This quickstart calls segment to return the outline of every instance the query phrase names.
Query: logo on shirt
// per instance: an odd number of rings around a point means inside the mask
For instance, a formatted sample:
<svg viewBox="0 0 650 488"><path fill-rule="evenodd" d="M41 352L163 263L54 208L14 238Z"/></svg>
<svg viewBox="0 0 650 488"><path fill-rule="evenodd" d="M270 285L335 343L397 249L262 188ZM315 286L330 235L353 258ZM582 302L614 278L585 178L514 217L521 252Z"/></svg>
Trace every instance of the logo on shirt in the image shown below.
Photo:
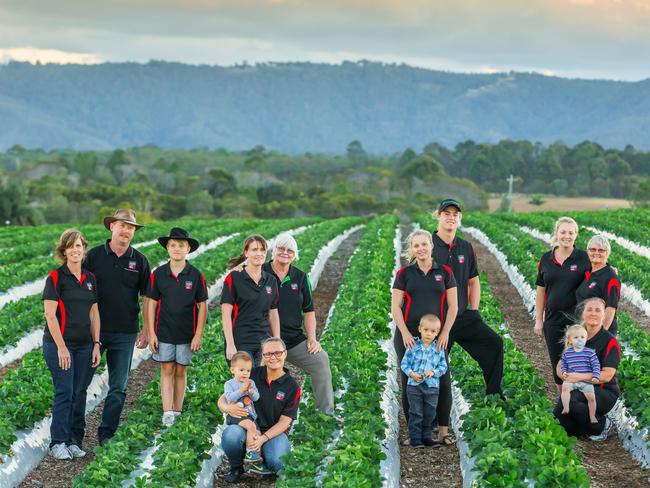
<svg viewBox="0 0 650 488"><path fill-rule="evenodd" d="M588 288L591 289L595 288L597 285L597 283L595 282L591 282L590 284L589 282Z"/></svg>
<svg viewBox="0 0 650 488"><path fill-rule="evenodd" d="M460 264L464 264L465 262L465 256L463 255L458 255L458 260Z"/></svg>
<svg viewBox="0 0 650 488"><path fill-rule="evenodd" d="M135 261L129 261L128 265L128 269L132 270L136 270L136 266L137 262Z"/></svg>
<svg viewBox="0 0 650 488"><path fill-rule="evenodd" d="M578 267L576 264L572 264L570 267L570 271L574 272L577 271Z"/></svg>
<svg viewBox="0 0 650 488"><path fill-rule="evenodd" d="M269 285L265 286L266 293L269 295L273 294L272 293L272 289L271 286L267 286Z"/></svg>
<svg viewBox="0 0 650 488"><path fill-rule="evenodd" d="M90 282L86 282L86 286L88 290L89 291L93 291L93 284Z"/></svg>
<svg viewBox="0 0 650 488"><path fill-rule="evenodd" d="M291 283L291 288L293 291L297 291L299 288L297 283Z"/></svg>
<svg viewBox="0 0 650 488"><path fill-rule="evenodd" d="M437 282L442 282L443 280L443 276L440 274L435 274L437 275L434 275L436 283Z"/></svg>
<svg viewBox="0 0 650 488"><path fill-rule="evenodd" d="M185 281L185 283L184 285L186 290L191 290L193 285L192 281Z"/></svg>
<svg viewBox="0 0 650 488"><path fill-rule="evenodd" d="M286 396L285 392L281 391L278 391L276 394L276 400L280 401L284 401L284 400Z"/></svg>

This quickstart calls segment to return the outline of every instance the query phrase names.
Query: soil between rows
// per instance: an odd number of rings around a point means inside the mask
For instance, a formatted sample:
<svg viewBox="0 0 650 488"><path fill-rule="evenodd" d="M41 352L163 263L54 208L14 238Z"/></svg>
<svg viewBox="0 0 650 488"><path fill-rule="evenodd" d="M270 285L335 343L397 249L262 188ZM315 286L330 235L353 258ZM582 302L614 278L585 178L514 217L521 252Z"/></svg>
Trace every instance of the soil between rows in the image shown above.
<svg viewBox="0 0 650 488"><path fill-rule="evenodd" d="M510 334L516 345L531 361L537 372L545 380L547 395L554 403L559 398L551 373L551 367L544 341L533 334L534 323L518 293L492 254L480 243L466 234L465 238L471 242L474 247L478 261L479 268L486 273L494 296L499 302ZM592 488L649 487L650 470L642 468L623 447L614 427L605 442L593 442L587 439L578 439L577 448L584 453L583 463L591 479Z"/></svg>
<svg viewBox="0 0 650 488"><path fill-rule="evenodd" d="M348 261L358 244L362 230L359 230L348 237L340 246L327 262L319 279L317 287L313 295L315 306L317 325L317 336L320 338L330 309L336 298L339 286L347 267ZM238 484L227 484L222 478L231 470L225 456L214 477L214 487L221 487L247 488L270 487L275 485L275 476L260 477L255 475L245 473ZM302 371L288 363L287 367L294 378L301 384L305 380Z"/></svg>

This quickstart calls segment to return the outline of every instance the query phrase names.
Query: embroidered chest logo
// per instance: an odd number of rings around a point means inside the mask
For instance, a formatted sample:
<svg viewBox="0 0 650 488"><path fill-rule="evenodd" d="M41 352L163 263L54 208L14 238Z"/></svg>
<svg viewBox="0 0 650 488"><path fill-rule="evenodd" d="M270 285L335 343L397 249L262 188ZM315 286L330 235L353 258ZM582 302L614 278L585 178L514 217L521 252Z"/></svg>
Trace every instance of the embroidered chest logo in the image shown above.
<svg viewBox="0 0 650 488"><path fill-rule="evenodd" d="M129 261L128 265L128 269L131 270L136 270L136 261Z"/></svg>
<svg viewBox="0 0 650 488"><path fill-rule="evenodd" d="M186 290L192 290L193 283L191 282L193 281L185 281L184 286Z"/></svg>
<svg viewBox="0 0 650 488"><path fill-rule="evenodd" d="M89 291L93 291L93 284L90 282L86 282L86 286L88 290Z"/></svg>
<svg viewBox="0 0 650 488"><path fill-rule="evenodd" d="M272 293L272 289L271 286L266 285L265 288L266 293L269 295L273 294Z"/></svg>
<svg viewBox="0 0 650 488"><path fill-rule="evenodd" d="M435 281L438 282L442 282L443 280L443 276L440 274L435 274L434 277L435 277Z"/></svg>
<svg viewBox="0 0 650 488"><path fill-rule="evenodd" d="M280 401L284 401L284 400L286 396L285 392L281 391L278 391L276 394L276 400Z"/></svg>
<svg viewBox="0 0 650 488"><path fill-rule="evenodd" d="M572 264L570 267L570 271L575 272L577 271L578 267L576 264Z"/></svg>
<svg viewBox="0 0 650 488"><path fill-rule="evenodd" d="M461 254L462 255L458 255L458 260L460 264L464 264L465 262L465 256Z"/></svg>
<svg viewBox="0 0 650 488"><path fill-rule="evenodd" d="M299 288L297 283L291 283L291 288L293 291L297 291Z"/></svg>
<svg viewBox="0 0 650 488"><path fill-rule="evenodd" d="M597 283L595 282L591 282L590 284L589 282L588 288L591 289L595 288L597 285Z"/></svg>

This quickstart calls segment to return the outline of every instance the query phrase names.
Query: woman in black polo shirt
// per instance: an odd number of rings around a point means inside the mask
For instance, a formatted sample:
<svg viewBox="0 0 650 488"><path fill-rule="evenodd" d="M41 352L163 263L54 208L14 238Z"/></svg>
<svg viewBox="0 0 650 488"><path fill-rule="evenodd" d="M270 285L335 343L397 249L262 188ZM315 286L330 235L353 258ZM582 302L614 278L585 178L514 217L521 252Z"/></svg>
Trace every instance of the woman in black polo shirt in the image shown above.
<svg viewBox="0 0 650 488"><path fill-rule="evenodd" d="M538 264L538 274L536 282L536 317L534 329L535 334L545 338L551 364L552 373L559 392L563 381L556 373L556 368L564 348L563 336L567 326L572 324L576 303L576 291L591 269L591 264L586 252L575 248L575 242L578 232L578 226L573 218L561 217L556 222L551 242L552 249L543 255Z"/></svg>
<svg viewBox="0 0 650 488"><path fill-rule="evenodd" d="M587 329L587 338L586 347L593 349L597 355L601 368L601 373L598 384L594 385L596 400L596 416L599 422L595 424L590 422L587 401L584 395L577 390L571 392L569 414L562 414L563 407L560 399L554 409L553 413L569 435L590 435L593 441L605 441L613 422L605 415L612 409L620 395L620 391L616 378L616 372L620 361L621 351L618 340L602 326L605 319L605 303L600 297L586 299L579 307L581 323ZM570 382L591 381L592 374L570 373L563 379ZM559 363L556 372L558 376L562 374Z"/></svg>
<svg viewBox="0 0 650 488"><path fill-rule="evenodd" d="M55 458L61 460L83 457L85 453L81 448L85 427L86 391L94 371L100 360L100 344L99 340L100 322L97 304L97 289L94 275L81 267L87 246L87 241L77 229L68 229L63 232L55 249L56 257L64 264L49 274L43 291L44 311L47 323L43 339L43 352L46 363L52 375L54 394L50 432L51 438L49 453Z"/></svg>
<svg viewBox="0 0 650 488"><path fill-rule="evenodd" d="M264 238L258 235L252 235L245 240L242 253L229 261L228 266L231 270L247 260L248 265L241 271L232 270L224 281L221 298L222 318L226 348L225 353L228 360L238 351L243 350L250 354L257 366L260 361L260 342L269 336L280 337L280 323L278 311L279 293L276 279L261 268L266 258L267 244Z"/></svg>
<svg viewBox="0 0 650 488"><path fill-rule="evenodd" d="M394 339L394 345L399 365L407 348L411 349L415 346L414 337L418 337L418 328L421 317L426 314L434 314L439 318L443 326L437 340L437 344L440 349L446 349L450 330L454 323L458 310L456 283L451 268L437 263L432 258L433 243L431 233L425 230L416 230L407 237L407 250L405 254L408 264L398 271L393 286L391 308L393 318L396 324ZM400 372L402 383L402 403L404 414L408 420L409 407L406 393L408 378L404 373ZM447 443L449 419L438 418L439 441Z"/></svg>
<svg viewBox="0 0 650 488"><path fill-rule="evenodd" d="M580 285L576 291L576 299L579 304L588 298L597 297L603 299L606 305L603 327L616 337L617 331L617 326L616 313L620 297L621 285L616 271L607 262L611 251L611 247L608 239L601 235L594 235L590 240L587 247L587 252L591 265L591 271L586 274L585 279Z"/></svg>
<svg viewBox="0 0 650 488"><path fill-rule="evenodd" d="M286 346L280 337L265 339L261 346L261 353L264 365L253 369L250 377L258 387L260 397L254 404L258 416L256 422L259 429L253 448L261 451L264 462L250 465L250 472L259 475L277 473L284 467L282 457L290 452L290 443L286 433L297 416L301 390L297 383L284 367L287 354ZM229 425L223 431L221 440L223 449L230 463L230 473L225 476L225 482L236 483L243 473L243 461L246 450L246 431L238 425ZM237 418L247 417L248 411L236 404L229 404L223 394L218 401L220 411Z"/></svg>

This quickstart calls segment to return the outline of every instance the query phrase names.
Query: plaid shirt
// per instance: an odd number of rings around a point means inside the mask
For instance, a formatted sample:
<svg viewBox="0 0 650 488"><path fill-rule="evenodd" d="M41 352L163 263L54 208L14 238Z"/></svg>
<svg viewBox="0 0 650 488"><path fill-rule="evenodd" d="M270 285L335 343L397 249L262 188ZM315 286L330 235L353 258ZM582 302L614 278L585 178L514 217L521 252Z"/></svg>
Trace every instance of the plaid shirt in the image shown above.
<svg viewBox="0 0 650 488"><path fill-rule="evenodd" d="M401 369L409 377L407 385L416 386L420 384L410 376L411 371L423 375L425 370L429 370L434 372L435 376L423 380L429 388L439 388L439 377L446 373L447 367L444 351L438 349L435 339L427 349L423 346L419 338L415 338L415 345L414 349L407 349L405 354L401 362Z"/></svg>

